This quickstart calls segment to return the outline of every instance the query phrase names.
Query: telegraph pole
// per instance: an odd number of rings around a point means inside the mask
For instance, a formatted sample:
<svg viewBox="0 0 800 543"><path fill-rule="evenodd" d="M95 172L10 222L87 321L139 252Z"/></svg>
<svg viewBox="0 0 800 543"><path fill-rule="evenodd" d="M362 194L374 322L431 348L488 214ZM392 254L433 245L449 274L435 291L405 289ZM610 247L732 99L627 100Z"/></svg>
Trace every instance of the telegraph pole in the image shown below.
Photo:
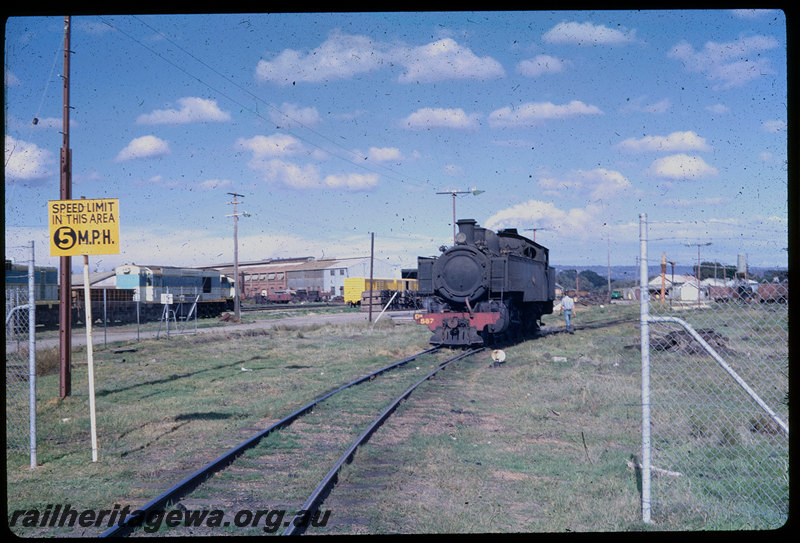
<svg viewBox="0 0 800 543"><path fill-rule="evenodd" d="M700 248L706 246L712 245L712 242L707 242L703 243L687 243L686 245L689 247L697 246L698 250L697 271L696 275L697 285L697 301L698 307L700 304L700 289L701 271Z"/></svg>
<svg viewBox="0 0 800 543"><path fill-rule="evenodd" d="M473 189L465 191L452 190L450 191L438 192L435 194L451 194L452 196L453 229L453 233L454 245L456 241L456 211L455 200L457 194L468 194L479 195L485 191L473 188Z"/></svg>
<svg viewBox="0 0 800 543"><path fill-rule="evenodd" d="M237 212L237 204L243 203L236 198L244 196L241 194L231 192L227 194L234 196L233 201L227 203L229 205L233 205L233 214L227 216L232 216L234 219L234 274L235 278L234 283L234 289L235 293L234 298L234 316L237 321L241 319L240 302L240 283L238 263L238 220L240 213ZM247 215L245 212L240 215Z"/></svg>
<svg viewBox="0 0 800 543"><path fill-rule="evenodd" d="M59 312L60 375L60 399L71 395L71 256L60 256ZM63 55L64 71L62 75L63 83L63 118L62 145L60 157L60 200L68 200L72 198L71 177L72 168L71 151L69 147L69 119L70 107L69 103L70 83L69 79L70 67L70 16L65 16L64 25L64 50Z"/></svg>
<svg viewBox="0 0 800 543"><path fill-rule="evenodd" d="M371 240L370 263L370 275L369 298L369 322L372 322L372 302L374 295L373 265L374 259L374 232L371 232Z"/></svg>

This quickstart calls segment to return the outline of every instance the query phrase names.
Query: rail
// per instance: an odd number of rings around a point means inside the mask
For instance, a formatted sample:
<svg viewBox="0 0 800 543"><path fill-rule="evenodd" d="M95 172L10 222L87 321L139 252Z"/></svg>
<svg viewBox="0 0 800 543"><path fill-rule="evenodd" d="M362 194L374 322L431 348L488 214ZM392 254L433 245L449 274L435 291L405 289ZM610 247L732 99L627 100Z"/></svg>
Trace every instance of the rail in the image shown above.
<svg viewBox="0 0 800 543"><path fill-rule="evenodd" d="M483 350L482 347L465 352L447 360L411 386L396 399L362 432L321 481L300 509L300 513L290 522L283 535L300 535L304 531L306 524L300 521L302 516L313 514L326 495L334 485L341 467L351 460L358 447L367 441L377 428L381 426L403 400L407 398L416 388L453 362L473 355Z"/></svg>
<svg viewBox="0 0 800 543"><path fill-rule="evenodd" d="M223 469L229 465L245 451L255 446L264 438L273 432L289 425L297 419L310 411L318 404L340 392L369 380L376 376L412 361L419 357L439 350L441 346L434 346L365 375L339 387L321 396L258 433L194 472L153 499L122 520L116 525L103 532L99 537L121 537L130 534L150 512L162 508L169 503L174 502L197 487L209 476Z"/></svg>

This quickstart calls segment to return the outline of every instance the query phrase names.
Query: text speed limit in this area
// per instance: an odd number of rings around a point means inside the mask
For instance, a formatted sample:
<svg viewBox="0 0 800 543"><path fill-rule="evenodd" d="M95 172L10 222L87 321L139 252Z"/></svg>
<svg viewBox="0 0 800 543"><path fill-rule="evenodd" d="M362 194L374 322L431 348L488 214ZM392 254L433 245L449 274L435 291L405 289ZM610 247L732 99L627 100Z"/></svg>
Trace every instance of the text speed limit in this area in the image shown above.
<svg viewBox="0 0 800 543"><path fill-rule="evenodd" d="M48 218L51 256L101 255L108 254L119 254L119 199L83 199L79 200L48 201Z"/></svg>

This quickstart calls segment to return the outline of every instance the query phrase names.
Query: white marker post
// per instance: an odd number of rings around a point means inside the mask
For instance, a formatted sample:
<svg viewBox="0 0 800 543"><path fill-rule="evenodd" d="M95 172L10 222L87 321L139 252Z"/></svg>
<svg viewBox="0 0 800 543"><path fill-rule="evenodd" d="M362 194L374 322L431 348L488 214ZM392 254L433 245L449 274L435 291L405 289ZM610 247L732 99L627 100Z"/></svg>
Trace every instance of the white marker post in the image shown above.
<svg viewBox="0 0 800 543"><path fill-rule="evenodd" d="M83 254L84 267L83 274L84 278L85 320L87 347L88 380L89 390L90 418L91 427L92 461L97 463L98 457L96 419L94 380L93 358L92 322L91 293L89 274L88 255Z"/></svg>
<svg viewBox="0 0 800 543"><path fill-rule="evenodd" d="M83 197L79 200L60 200L48 202L48 216L51 256L74 256L83 255L84 265L84 286L88 373L92 450L92 461L96 463L98 456L94 380L91 297L89 277L88 256L93 255L119 254L119 199L87 199Z"/></svg>

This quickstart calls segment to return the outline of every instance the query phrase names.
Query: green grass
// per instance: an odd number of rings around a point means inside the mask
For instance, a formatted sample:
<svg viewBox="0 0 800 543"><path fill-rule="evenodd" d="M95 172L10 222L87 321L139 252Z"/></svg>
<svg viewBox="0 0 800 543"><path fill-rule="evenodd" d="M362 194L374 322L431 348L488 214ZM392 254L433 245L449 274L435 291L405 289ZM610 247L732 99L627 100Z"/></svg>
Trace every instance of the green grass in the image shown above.
<svg viewBox="0 0 800 543"><path fill-rule="evenodd" d="M550 335L507 348L505 364L493 368L488 351L454 365L416 391L341 471L340 483L322 507L332 511L331 522L313 533L479 533L708 529L697 510L665 509L654 526L641 523L639 480L629 463L640 458L640 367L637 322L617 326ZM210 460L332 388L426 347L429 330L414 324L393 325L387 318L372 329L365 322L241 331L226 329L213 333L131 343L138 351L113 354L111 348L94 350L100 462L91 463L85 352L73 353L73 395L58 400L58 375L45 375L38 380L39 468L29 469L27 455L7 455L7 510L44 508L49 504L69 503L79 509L106 509L116 504L142 504ZM303 500L318 474L329 467L307 441L323 435L330 413L350 413L354 418L341 420L353 436L362 430L354 421L373 402L359 392L338 399L283 431L272 435L243 455L241 480L255 486L265 462L275 466L266 483L275 496ZM688 422L697 436L693 446L716 458L759 443L732 439L721 446L713 423L697 415ZM618 305L577 309L576 326L638 315L638 307ZM728 492L741 482L758 483L757 466L742 465L733 454L728 461L744 475L709 488L708 494ZM94 535L103 529L80 530L16 528L15 533L26 536ZM214 487L200 487L196 499L213 498ZM545 317L545 325L558 326L564 322L556 315ZM226 474L218 479L219 489L237 477ZM341 453L332 446L325 454L335 461ZM772 467L778 477L786 471L780 461ZM728 522L714 528L740 528Z"/></svg>

